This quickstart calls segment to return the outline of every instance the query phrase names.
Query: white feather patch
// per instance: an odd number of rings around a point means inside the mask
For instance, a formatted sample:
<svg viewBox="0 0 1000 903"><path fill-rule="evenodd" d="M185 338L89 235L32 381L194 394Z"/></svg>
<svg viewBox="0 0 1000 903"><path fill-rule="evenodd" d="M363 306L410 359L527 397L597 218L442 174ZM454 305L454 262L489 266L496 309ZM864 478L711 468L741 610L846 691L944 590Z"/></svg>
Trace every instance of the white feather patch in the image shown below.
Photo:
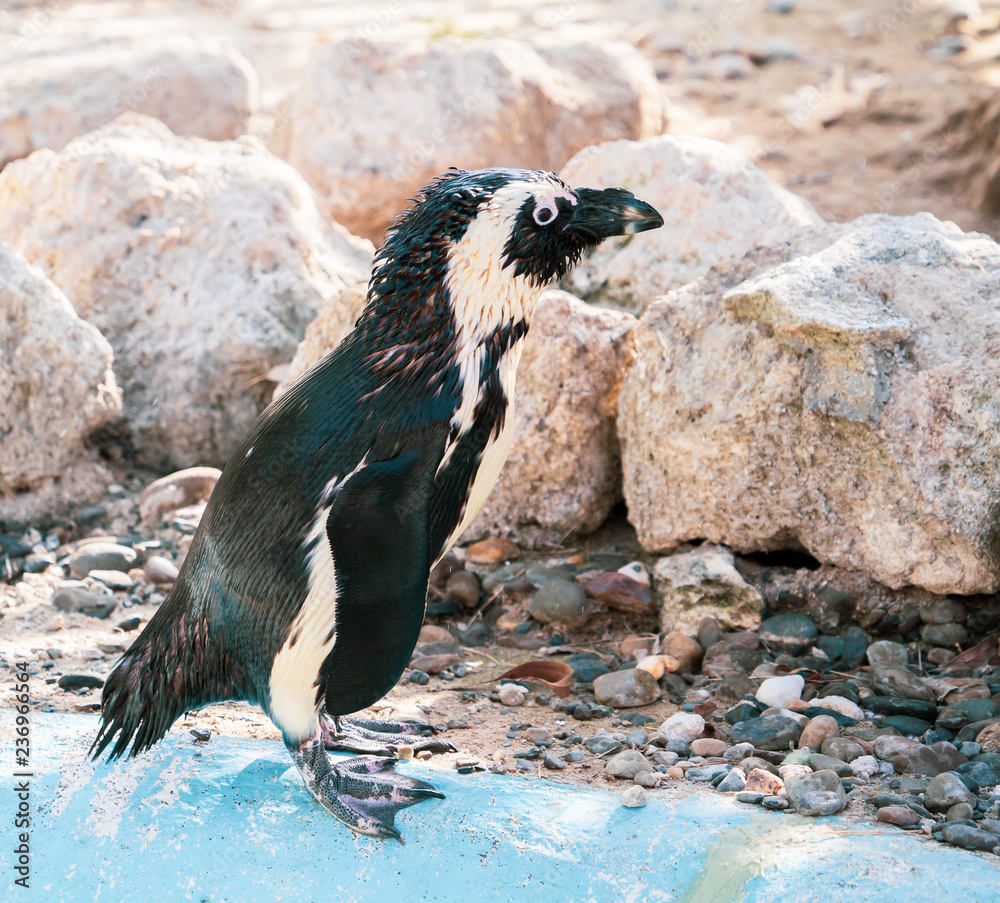
<svg viewBox="0 0 1000 903"><path fill-rule="evenodd" d="M327 531L327 522L332 506L329 502L340 488L367 464L367 453L358 466L343 479L332 478L324 488L321 506L305 540L309 573L308 592L290 628L286 641L274 660L269 678L270 696L269 716L287 738L300 742L316 735L319 729L319 713L323 705L323 699L316 700L321 666L336 644L337 575L332 549Z"/></svg>

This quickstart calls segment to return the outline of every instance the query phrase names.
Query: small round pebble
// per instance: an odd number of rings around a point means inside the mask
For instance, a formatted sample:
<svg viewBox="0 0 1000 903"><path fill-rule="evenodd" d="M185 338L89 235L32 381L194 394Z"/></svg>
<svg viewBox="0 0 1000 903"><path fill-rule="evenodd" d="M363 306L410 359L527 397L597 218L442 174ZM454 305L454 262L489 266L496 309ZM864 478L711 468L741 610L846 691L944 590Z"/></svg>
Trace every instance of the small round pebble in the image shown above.
<svg viewBox="0 0 1000 903"><path fill-rule="evenodd" d="M498 689L498 696L502 704L506 706L519 706L523 704L528 694L526 689L516 684L504 683Z"/></svg>
<svg viewBox="0 0 1000 903"><path fill-rule="evenodd" d="M409 674L408 678L409 682L419 685L425 685L430 681L430 676L425 672L418 670L412 670Z"/></svg>
<svg viewBox="0 0 1000 903"><path fill-rule="evenodd" d="M807 792L796 804L796 810L800 815L812 817L820 817L834 815L844 807L844 801L837 793L821 790Z"/></svg>
<svg viewBox="0 0 1000 903"><path fill-rule="evenodd" d="M647 803L647 796L644 789L640 786L634 784L621 794L621 802L624 807L633 808L639 808L644 807Z"/></svg>
<svg viewBox="0 0 1000 903"><path fill-rule="evenodd" d="M789 808L790 804L786 797L772 795L762 797L761 804L763 808L774 810L784 810Z"/></svg>
<svg viewBox="0 0 1000 903"><path fill-rule="evenodd" d="M171 584L175 582L179 573L177 566L170 560L162 556L152 556L146 561L143 571L147 579L154 584Z"/></svg>
<svg viewBox="0 0 1000 903"><path fill-rule="evenodd" d="M891 805L882 807L877 810L877 818L882 821L891 824L902 827L916 825L920 820L920 816L907 806L899 805Z"/></svg>

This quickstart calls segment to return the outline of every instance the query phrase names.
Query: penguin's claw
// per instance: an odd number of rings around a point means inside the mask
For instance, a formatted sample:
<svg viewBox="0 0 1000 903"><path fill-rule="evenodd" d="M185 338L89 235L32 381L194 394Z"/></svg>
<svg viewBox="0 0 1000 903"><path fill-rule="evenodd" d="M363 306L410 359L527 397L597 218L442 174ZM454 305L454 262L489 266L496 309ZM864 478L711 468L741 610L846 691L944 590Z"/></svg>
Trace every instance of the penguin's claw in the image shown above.
<svg viewBox="0 0 1000 903"><path fill-rule="evenodd" d="M298 745L287 745L310 793L332 814L358 833L381 838L392 838L404 843L394 823L395 815L399 810L428 799L443 799L444 795L426 782L395 773L395 762L387 758L361 756L332 764L325 753L323 736L321 734Z"/></svg>
<svg viewBox="0 0 1000 903"><path fill-rule="evenodd" d="M409 746L416 752L424 751L437 752L457 752L457 746L442 738L434 737L435 729L428 724L380 721L347 717L334 718L323 714L320 719L321 735L325 748L329 751L340 751L387 757L395 757L400 747Z"/></svg>

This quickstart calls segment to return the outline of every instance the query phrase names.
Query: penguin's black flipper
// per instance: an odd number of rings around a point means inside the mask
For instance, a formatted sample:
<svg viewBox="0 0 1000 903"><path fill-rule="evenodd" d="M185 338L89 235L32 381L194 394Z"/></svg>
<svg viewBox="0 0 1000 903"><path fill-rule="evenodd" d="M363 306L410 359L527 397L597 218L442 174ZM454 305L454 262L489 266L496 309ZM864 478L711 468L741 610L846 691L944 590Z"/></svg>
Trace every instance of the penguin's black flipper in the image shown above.
<svg viewBox="0 0 1000 903"><path fill-rule="evenodd" d="M435 730L431 725L399 722L393 722L347 717L335 719L327 715L320 715L321 734L325 748L329 751L341 751L380 756L395 757L401 747L408 746L415 752L425 751L436 752L457 752L457 747L448 740L433 736Z"/></svg>
<svg viewBox="0 0 1000 903"><path fill-rule="evenodd" d="M335 643L320 672L327 712L335 716L351 714L375 703L393 688L408 663L422 625L430 567L429 514L434 475L439 457L417 446L389 459L364 465L338 489L327 519L327 532L337 576Z"/></svg>
<svg viewBox="0 0 1000 903"><path fill-rule="evenodd" d="M336 762L329 761L321 738L314 738L296 746L288 747L309 791L325 809L357 832L380 838L393 838L403 843L401 835L394 823L395 814L402 809L428 799L443 799L444 795L425 782L394 773L395 762L391 759L364 756Z"/></svg>

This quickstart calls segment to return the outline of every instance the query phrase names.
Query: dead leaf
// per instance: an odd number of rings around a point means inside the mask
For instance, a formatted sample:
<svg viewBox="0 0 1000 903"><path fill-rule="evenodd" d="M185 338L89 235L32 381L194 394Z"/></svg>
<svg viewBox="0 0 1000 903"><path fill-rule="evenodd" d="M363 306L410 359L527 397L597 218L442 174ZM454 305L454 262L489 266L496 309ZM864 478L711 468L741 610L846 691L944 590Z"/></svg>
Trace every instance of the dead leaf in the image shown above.
<svg viewBox="0 0 1000 903"><path fill-rule="evenodd" d="M981 668L988 664L995 651L998 652L998 636L990 636L975 646L967 650L948 662L944 669L944 673L953 666L959 664L966 664L974 670Z"/></svg>
<svg viewBox="0 0 1000 903"><path fill-rule="evenodd" d="M570 695L570 681L573 671L571 667L565 663L542 660L538 660L521 664L509 670L496 680L511 679L509 680L531 679L538 680L547 685L559 696L564 698Z"/></svg>
<svg viewBox="0 0 1000 903"><path fill-rule="evenodd" d="M697 705L692 709L693 714L697 714L707 719L711 715L718 709L718 705L712 701L708 701Z"/></svg>
<svg viewBox="0 0 1000 903"><path fill-rule="evenodd" d="M606 571L592 571L578 576L578 580L584 587L587 593L610 608L637 616L644 616L656 614L656 607L651 590L648 586L621 573Z"/></svg>

